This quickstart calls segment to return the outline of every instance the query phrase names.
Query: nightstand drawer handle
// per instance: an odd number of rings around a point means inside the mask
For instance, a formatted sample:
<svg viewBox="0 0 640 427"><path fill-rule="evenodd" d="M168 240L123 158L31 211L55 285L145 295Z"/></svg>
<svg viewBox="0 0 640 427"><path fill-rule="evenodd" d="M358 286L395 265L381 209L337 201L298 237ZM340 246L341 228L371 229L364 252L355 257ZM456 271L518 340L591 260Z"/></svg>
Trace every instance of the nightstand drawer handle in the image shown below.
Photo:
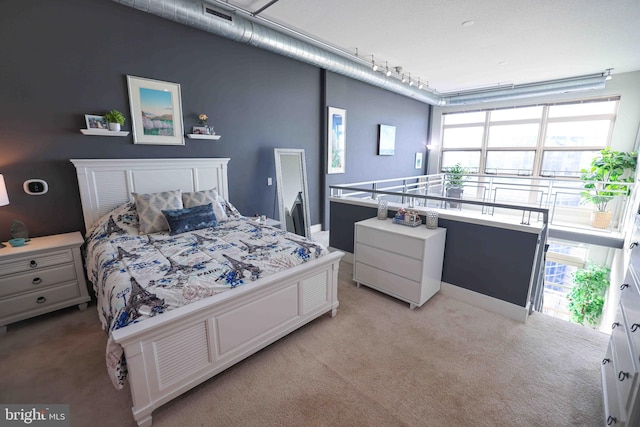
<svg viewBox="0 0 640 427"><path fill-rule="evenodd" d="M616 418L612 416L608 416L607 419L607 425L617 424L617 418Z"/></svg>
<svg viewBox="0 0 640 427"><path fill-rule="evenodd" d="M38 304L42 304L42 303L46 302L46 298L44 297L38 297L36 301Z"/></svg>
<svg viewBox="0 0 640 427"><path fill-rule="evenodd" d="M619 326L620 326L622 325L618 322L614 322L612 325L612 329L614 329Z"/></svg>
<svg viewBox="0 0 640 427"><path fill-rule="evenodd" d="M612 361L608 358L606 358L602 360L602 364L605 365L608 363L609 363Z"/></svg>
<svg viewBox="0 0 640 427"><path fill-rule="evenodd" d="M620 371L618 377L619 381L623 381L631 376L630 375L628 372L626 372Z"/></svg>
<svg viewBox="0 0 640 427"><path fill-rule="evenodd" d="M632 332L636 332L640 327L640 324L636 323L635 323L633 324L632 324L631 328L630 328Z"/></svg>
<svg viewBox="0 0 640 427"><path fill-rule="evenodd" d="M30 267L32 268L36 268L37 266L37 262L35 260L31 260L30 263Z"/></svg>
<svg viewBox="0 0 640 427"><path fill-rule="evenodd" d="M35 277L34 279L33 277L32 284L36 285L39 284L41 284L43 282L41 278L37 277Z"/></svg>
<svg viewBox="0 0 640 427"><path fill-rule="evenodd" d="M629 287L629 285L625 283L626 284L622 284L620 287L620 290L624 290L624 289Z"/></svg>

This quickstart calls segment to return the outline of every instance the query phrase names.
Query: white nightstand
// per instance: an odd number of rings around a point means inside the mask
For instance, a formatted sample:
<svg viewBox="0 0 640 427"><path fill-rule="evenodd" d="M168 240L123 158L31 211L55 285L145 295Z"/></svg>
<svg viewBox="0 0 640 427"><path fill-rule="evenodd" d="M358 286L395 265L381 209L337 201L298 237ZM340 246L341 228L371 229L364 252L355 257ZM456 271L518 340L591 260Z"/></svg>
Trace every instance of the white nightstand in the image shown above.
<svg viewBox="0 0 640 427"><path fill-rule="evenodd" d="M0 334L5 333L8 324L77 304L80 310L85 309L90 298L86 284L80 248L84 241L80 232L33 238L22 247L11 247L7 242L6 247L0 249Z"/></svg>

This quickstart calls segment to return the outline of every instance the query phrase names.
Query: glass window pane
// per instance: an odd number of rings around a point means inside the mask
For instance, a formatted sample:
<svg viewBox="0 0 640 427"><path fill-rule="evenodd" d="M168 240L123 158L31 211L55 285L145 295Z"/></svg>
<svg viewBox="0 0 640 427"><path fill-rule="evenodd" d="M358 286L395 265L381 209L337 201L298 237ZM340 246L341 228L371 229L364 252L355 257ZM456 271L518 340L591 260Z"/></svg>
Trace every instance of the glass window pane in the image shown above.
<svg viewBox="0 0 640 427"><path fill-rule="evenodd" d="M608 135L609 135L610 120L599 120L595 121L580 121L570 122L548 123L544 146L546 147L600 147L604 148L607 144Z"/></svg>
<svg viewBox="0 0 640 427"><path fill-rule="evenodd" d="M549 111L549 117L565 117L589 115L600 114L613 114L615 113L618 101L614 100L615 101L589 102L581 104L570 104L550 106Z"/></svg>
<svg viewBox="0 0 640 427"><path fill-rule="evenodd" d="M529 107L506 109L495 110L490 112L490 122L501 121L517 120L536 119L541 119L542 116L543 106L532 106L534 107Z"/></svg>
<svg viewBox="0 0 640 427"><path fill-rule="evenodd" d="M464 127L462 128L445 128L443 134L443 148L480 148L482 144L483 131L484 131L483 127Z"/></svg>
<svg viewBox="0 0 640 427"><path fill-rule="evenodd" d="M489 133L488 147L536 147L538 135L539 125L537 124L519 124L517 125L494 125L490 126Z"/></svg>
<svg viewBox="0 0 640 427"><path fill-rule="evenodd" d="M570 177L580 177L580 170L584 168L586 169L590 167L591 159L597 155L600 151L545 151L543 155L541 175L546 176L554 176L559 177L563 176Z"/></svg>
<svg viewBox="0 0 640 427"><path fill-rule="evenodd" d="M461 113L457 113L447 114L443 115L445 125L462 124L481 123L485 123L486 112L482 111L477 112Z"/></svg>
<svg viewBox="0 0 640 427"><path fill-rule="evenodd" d="M442 161L441 170L453 166L459 162L463 167L467 168L471 172L477 172L479 168L480 160L480 151L444 151L442 157Z"/></svg>
<svg viewBox="0 0 640 427"><path fill-rule="evenodd" d="M533 168L535 152L533 151L487 151L486 173L495 173L527 175L531 175L533 172Z"/></svg>

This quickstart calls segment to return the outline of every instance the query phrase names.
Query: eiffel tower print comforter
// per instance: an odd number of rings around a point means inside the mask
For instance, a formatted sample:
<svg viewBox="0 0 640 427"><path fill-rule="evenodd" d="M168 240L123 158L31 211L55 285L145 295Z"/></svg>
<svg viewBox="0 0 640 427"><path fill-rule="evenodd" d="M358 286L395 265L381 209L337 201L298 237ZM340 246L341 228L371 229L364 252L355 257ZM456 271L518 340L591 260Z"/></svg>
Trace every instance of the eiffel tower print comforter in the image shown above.
<svg viewBox="0 0 640 427"><path fill-rule="evenodd" d="M129 201L106 215L87 231L86 266L89 279L97 296L97 308L103 328L107 333L164 312L219 293L322 256L329 252L321 244L291 233L260 224L248 218L237 215L215 227L174 235L164 232L142 235L138 231L138 219L134 203ZM106 355L109 373L116 388L122 388L126 381L126 365L123 349L109 338Z"/></svg>

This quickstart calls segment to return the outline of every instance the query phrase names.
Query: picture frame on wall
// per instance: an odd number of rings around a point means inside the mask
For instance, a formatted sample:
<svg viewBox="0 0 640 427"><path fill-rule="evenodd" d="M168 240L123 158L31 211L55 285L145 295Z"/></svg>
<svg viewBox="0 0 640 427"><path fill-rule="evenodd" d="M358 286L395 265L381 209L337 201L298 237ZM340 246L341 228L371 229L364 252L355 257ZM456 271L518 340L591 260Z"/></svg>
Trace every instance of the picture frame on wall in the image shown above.
<svg viewBox="0 0 640 427"><path fill-rule="evenodd" d="M332 174L345 173L346 149L346 110L334 107L328 107L328 112L327 149L327 173Z"/></svg>
<svg viewBox="0 0 640 427"><path fill-rule="evenodd" d="M87 129L98 129L107 130L109 129L108 124L104 116L97 115L93 115L85 114L85 118L86 124Z"/></svg>
<svg viewBox="0 0 640 427"><path fill-rule="evenodd" d="M127 80L131 113L134 144L171 145L184 145L184 134L180 84L127 75Z"/></svg>
<svg viewBox="0 0 640 427"><path fill-rule="evenodd" d="M395 154L395 147L396 127L391 125L379 124L378 155L390 156Z"/></svg>
<svg viewBox="0 0 640 427"><path fill-rule="evenodd" d="M414 165L415 169L421 169L423 164L423 153L421 152L416 152L415 155L415 163Z"/></svg>

